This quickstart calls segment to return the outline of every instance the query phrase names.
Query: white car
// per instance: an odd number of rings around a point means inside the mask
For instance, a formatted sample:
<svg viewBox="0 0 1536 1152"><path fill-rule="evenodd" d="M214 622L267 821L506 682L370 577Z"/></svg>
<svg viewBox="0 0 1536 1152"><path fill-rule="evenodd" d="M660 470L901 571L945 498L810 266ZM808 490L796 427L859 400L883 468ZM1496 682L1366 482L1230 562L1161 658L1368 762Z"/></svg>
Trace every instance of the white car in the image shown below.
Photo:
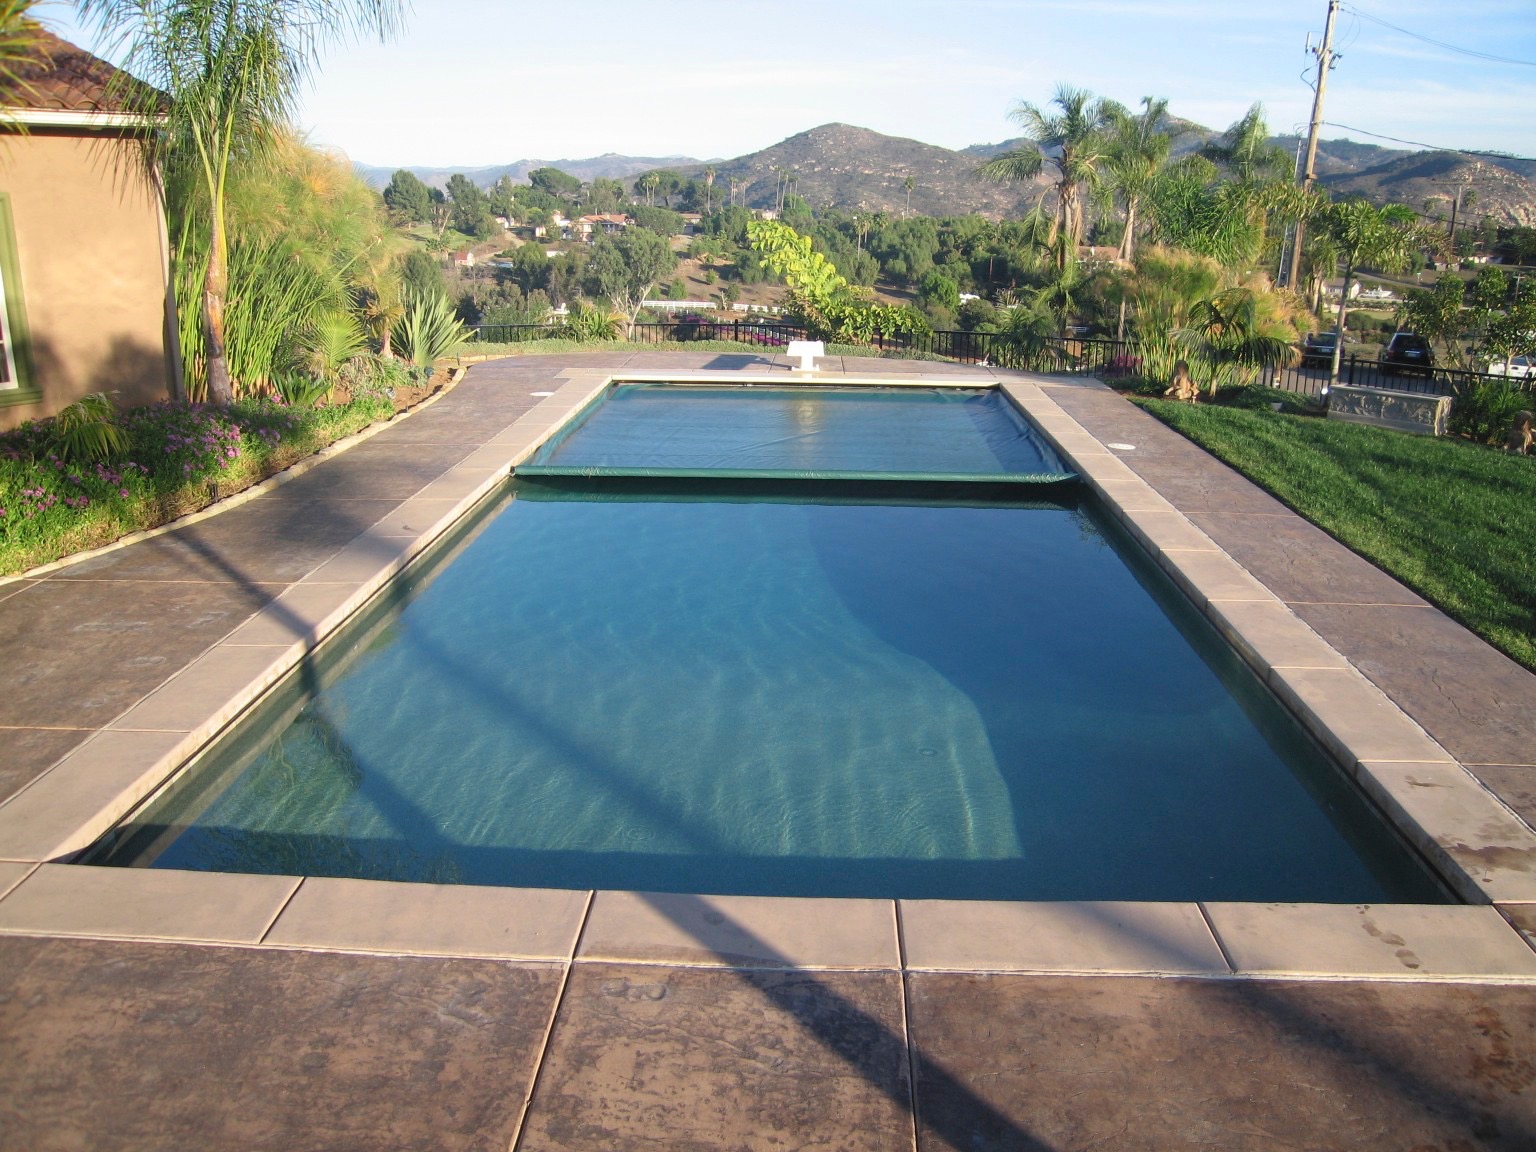
<svg viewBox="0 0 1536 1152"><path fill-rule="evenodd" d="M1536 357L1522 356L1514 356L1506 363L1500 360L1489 365L1485 374L1527 379L1536 377Z"/></svg>

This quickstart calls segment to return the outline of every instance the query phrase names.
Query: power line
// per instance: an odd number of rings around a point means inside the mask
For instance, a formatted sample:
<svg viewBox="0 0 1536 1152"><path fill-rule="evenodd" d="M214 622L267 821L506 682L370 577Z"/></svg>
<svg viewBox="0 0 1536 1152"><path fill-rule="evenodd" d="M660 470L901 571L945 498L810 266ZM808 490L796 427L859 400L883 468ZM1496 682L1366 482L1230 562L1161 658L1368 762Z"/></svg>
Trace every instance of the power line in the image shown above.
<svg viewBox="0 0 1536 1152"><path fill-rule="evenodd" d="M1350 6L1345 9L1352 15L1372 22L1383 27L1420 41L1451 52L1487 61L1512 65L1536 67L1536 61L1505 57L1460 47L1416 33L1392 24L1371 14Z"/></svg>
<svg viewBox="0 0 1536 1152"><path fill-rule="evenodd" d="M1530 157L1499 151L1446 147L1408 140L1372 132L1336 122L1325 122L1327 126L1376 138L1430 150L1459 153L1471 155L1536 163L1536 157Z"/></svg>

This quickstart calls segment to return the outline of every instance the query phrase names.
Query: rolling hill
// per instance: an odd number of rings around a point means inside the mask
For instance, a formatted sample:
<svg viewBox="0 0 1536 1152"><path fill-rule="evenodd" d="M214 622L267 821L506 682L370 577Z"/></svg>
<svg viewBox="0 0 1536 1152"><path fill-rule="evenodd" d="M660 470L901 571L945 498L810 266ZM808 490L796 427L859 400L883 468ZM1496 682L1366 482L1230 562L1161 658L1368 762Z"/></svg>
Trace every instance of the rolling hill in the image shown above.
<svg viewBox="0 0 1536 1152"><path fill-rule="evenodd" d="M762 208L774 204L781 171L793 174L791 189L814 207L901 214L907 207L906 178L914 180L909 206L913 213L937 216L977 213L993 218L1018 216L1050 185L1049 173L1025 185L998 185L975 174L982 160L1027 143L1021 138L953 150L834 122L802 132L760 151L731 159L703 161L687 157L637 157L611 153L581 160L522 160L512 164L466 169L411 167L427 183L441 186L458 170L485 187L506 175L521 183L533 169L549 164L587 181L598 177L627 178L652 169L669 168L686 176L701 177L706 166L714 168L716 196L729 196L734 181L736 203ZM1407 151L1340 139L1320 141L1316 167L1322 184L1335 193L1361 195L1377 203L1393 200L1421 210L1428 199L1442 198L1436 210L1446 212L1457 185L1473 189L1477 198L1468 220L1491 216L1497 224L1536 226L1536 161L1452 152ZM1217 133L1189 123L1175 153L1191 152ZM358 164L357 171L375 187L384 187L395 168ZM1298 147L1296 136L1281 136L1272 141L1290 153Z"/></svg>

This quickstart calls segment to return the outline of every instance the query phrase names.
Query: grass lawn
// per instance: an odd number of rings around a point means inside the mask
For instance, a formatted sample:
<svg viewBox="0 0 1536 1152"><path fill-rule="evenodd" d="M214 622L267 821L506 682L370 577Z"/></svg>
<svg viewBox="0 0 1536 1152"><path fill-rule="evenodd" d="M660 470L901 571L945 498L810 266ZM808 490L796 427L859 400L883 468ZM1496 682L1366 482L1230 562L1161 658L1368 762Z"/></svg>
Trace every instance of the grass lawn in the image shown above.
<svg viewBox="0 0 1536 1152"><path fill-rule="evenodd" d="M1316 417L1271 413L1267 401L1283 396L1253 393L1238 405L1186 405L1154 399L1138 400L1148 411L1279 498L1290 507L1402 582L1524 666L1536 671L1536 458L1512 456L1458 439L1421 437Z"/></svg>

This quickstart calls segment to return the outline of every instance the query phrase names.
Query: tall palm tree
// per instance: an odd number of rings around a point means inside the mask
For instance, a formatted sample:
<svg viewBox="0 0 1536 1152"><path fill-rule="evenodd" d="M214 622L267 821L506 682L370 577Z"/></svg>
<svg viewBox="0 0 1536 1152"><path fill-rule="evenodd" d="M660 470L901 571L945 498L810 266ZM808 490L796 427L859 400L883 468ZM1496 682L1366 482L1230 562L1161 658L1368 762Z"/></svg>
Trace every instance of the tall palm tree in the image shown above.
<svg viewBox="0 0 1536 1152"><path fill-rule="evenodd" d="M1350 286L1358 268L1365 264L1388 273L1405 269L1421 240L1414 212L1403 204L1388 204L1378 208L1363 200L1349 200L1332 204L1320 217L1321 227L1337 246L1338 259L1343 264L1343 280L1335 331L1336 337L1329 379L1329 389L1337 384Z"/></svg>
<svg viewBox="0 0 1536 1152"><path fill-rule="evenodd" d="M1184 129L1170 124L1167 113L1168 100L1143 96L1141 114L1133 114L1117 105L1110 107L1111 136L1105 168L1109 186L1123 203L1125 227L1119 254L1121 259L1128 261L1134 259L1134 240L1140 208L1168 160L1173 142Z"/></svg>
<svg viewBox="0 0 1536 1152"><path fill-rule="evenodd" d="M1050 241L1057 249L1057 269L1064 269L1084 233L1083 199L1099 186L1109 151L1112 102L1094 98L1088 91L1059 84L1051 102L1059 111L1050 113L1027 101L1019 104L1009 116L1024 129L1030 146L997 155L979 167L981 175L1000 181L1031 181L1042 172L1049 149L1059 174L1054 184L1058 203Z"/></svg>
<svg viewBox="0 0 1536 1152"><path fill-rule="evenodd" d="M235 396L225 344L225 310L229 287L229 255L225 200L232 159L259 156L277 140L295 108L300 87L324 45L366 30L385 37L397 26L402 12L401 0L75 0L82 17L96 23L103 38L122 48L122 68L159 91L146 94L134 86L125 90L131 100L156 102L143 110L165 114L163 128L150 140L145 159L165 172L168 195L183 238L196 218L208 229L207 264L202 276L202 324L209 399L226 404Z"/></svg>
<svg viewBox="0 0 1536 1152"><path fill-rule="evenodd" d="M717 173L716 169L712 166L707 166L704 170L704 176L706 188L706 214L712 212L712 191Z"/></svg>
<svg viewBox="0 0 1536 1152"><path fill-rule="evenodd" d="M911 195L916 185L916 181L914 176L909 174L903 179L903 186L906 194L906 198L903 217L910 215L910 203Z"/></svg>

